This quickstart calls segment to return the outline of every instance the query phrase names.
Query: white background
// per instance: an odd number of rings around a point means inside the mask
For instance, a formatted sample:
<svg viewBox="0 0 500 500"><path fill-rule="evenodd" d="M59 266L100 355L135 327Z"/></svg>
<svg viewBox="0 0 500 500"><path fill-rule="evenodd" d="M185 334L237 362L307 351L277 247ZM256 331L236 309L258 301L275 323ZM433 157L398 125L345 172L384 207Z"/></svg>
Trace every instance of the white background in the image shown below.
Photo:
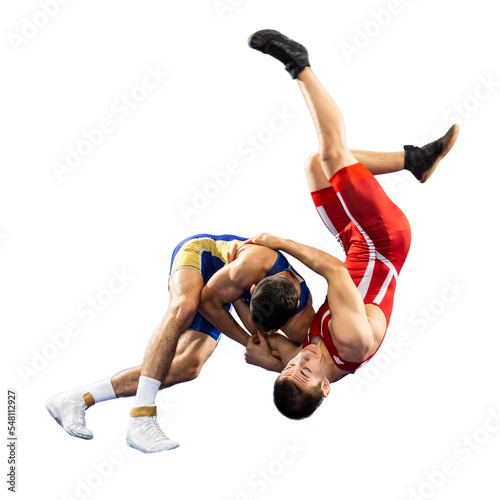
<svg viewBox="0 0 500 500"><path fill-rule="evenodd" d="M18 390L18 499L118 498L144 497L216 500L298 498L442 499L499 498L500 431L489 415L499 413L498 245L498 158L499 116L498 20L490 0L470 2L360 0L356 2L241 0L205 1L68 1L47 19L37 1L25 0L1 6L2 43L0 183L1 332L5 386ZM404 144L423 144L457 121L462 128L456 147L425 186L406 173L378 179L412 222L413 246L400 278L394 312L383 350L365 368L334 386L330 397L312 419L294 423L279 415L272 404L272 374L244 364L241 348L224 339L197 380L160 393L161 427L182 446L177 450L147 457L123 445L132 399L105 402L90 409L86 421L96 436L91 442L70 438L48 415L43 402L55 393L99 380L141 362L148 337L165 311L171 250L181 239L199 232L248 236L265 230L341 254L310 202L302 167L305 157L317 148L316 136L298 88L278 62L248 49L246 38L260 28L277 28L308 46L313 68L344 112L348 142L353 149L400 150ZM53 167L106 117L114 126L78 165L58 178ZM90 322L77 308L106 288L114 269L133 277ZM196 215L182 216L181 206L192 205L196 190L209 190L211 197ZM154 90L138 89L149 68L168 73ZM51 339L73 321L81 330L58 349ZM230 161L238 166L225 187L208 186ZM277 110L293 116L279 133L265 131ZM324 300L324 284L307 274L317 308ZM132 92L141 101L118 113L116 100ZM248 137L260 135L267 143L250 153ZM446 460L453 474L435 474ZM35 18L40 27L25 27Z"/></svg>

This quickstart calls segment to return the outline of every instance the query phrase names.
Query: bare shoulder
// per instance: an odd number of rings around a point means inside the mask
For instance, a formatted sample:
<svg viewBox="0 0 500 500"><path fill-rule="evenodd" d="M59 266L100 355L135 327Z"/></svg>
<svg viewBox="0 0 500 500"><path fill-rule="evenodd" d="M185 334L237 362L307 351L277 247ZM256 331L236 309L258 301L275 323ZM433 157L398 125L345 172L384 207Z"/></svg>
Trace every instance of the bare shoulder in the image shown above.
<svg viewBox="0 0 500 500"><path fill-rule="evenodd" d="M244 288L249 288L252 284L256 284L263 279L276 260L276 251L254 245L246 245L239 250L235 260L221 270L226 270L228 278L234 283L240 285Z"/></svg>
<svg viewBox="0 0 500 500"><path fill-rule="evenodd" d="M329 321L329 328L332 339L339 354L343 359L353 362L362 362L372 355L378 348L384 336L386 329L386 321L384 313L377 306L371 305L365 305L367 322L354 323L350 322L348 332L342 330L344 326L341 322Z"/></svg>
<svg viewBox="0 0 500 500"><path fill-rule="evenodd" d="M277 256L277 252L269 248L263 246L252 244L246 244L238 252L236 261L239 261L240 265L255 267L261 267L270 269L276 260Z"/></svg>

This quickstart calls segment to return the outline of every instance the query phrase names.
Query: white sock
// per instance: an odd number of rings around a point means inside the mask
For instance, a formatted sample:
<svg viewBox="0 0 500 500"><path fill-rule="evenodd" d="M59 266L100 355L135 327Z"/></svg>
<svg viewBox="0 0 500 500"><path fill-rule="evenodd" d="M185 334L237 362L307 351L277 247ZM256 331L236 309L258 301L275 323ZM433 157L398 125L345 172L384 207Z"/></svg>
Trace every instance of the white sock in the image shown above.
<svg viewBox="0 0 500 500"><path fill-rule="evenodd" d="M155 399L161 384L159 380L154 379L144 376L140 376L135 400L134 407L149 406L155 406Z"/></svg>
<svg viewBox="0 0 500 500"><path fill-rule="evenodd" d="M94 399L95 403L96 403L117 398L111 383L111 378L107 378L91 385L81 388L85 393L89 392Z"/></svg>

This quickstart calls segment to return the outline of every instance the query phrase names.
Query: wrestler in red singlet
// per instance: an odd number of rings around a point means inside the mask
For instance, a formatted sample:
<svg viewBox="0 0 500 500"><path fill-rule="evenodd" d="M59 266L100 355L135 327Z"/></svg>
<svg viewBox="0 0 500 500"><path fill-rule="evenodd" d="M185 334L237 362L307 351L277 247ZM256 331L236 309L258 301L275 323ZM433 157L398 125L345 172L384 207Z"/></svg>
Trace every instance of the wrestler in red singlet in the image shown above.
<svg viewBox="0 0 500 500"><path fill-rule="evenodd" d="M365 303L377 305L384 312L388 326L391 315L397 278L407 256L410 247L411 233L409 222L403 213L389 198L371 173L360 162L340 170L330 179L331 187L311 193L314 202L321 219L343 247L346 254L345 264ZM327 299L317 312L302 347L309 345L311 334L321 337L328 349L336 366L343 370L353 372L370 359L375 353L364 361L354 363L343 360L339 355L333 343L328 327L331 316Z"/></svg>

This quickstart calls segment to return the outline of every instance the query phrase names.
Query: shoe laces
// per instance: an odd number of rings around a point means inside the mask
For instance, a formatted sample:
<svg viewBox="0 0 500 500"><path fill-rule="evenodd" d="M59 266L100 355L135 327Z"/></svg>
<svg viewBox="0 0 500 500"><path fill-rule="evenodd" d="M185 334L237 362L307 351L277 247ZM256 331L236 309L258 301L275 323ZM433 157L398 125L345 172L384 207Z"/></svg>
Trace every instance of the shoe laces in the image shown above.
<svg viewBox="0 0 500 500"><path fill-rule="evenodd" d="M419 156L424 157L436 156L440 154L442 150L442 144L439 139L421 147L417 147L412 145L405 145L404 150Z"/></svg>
<svg viewBox="0 0 500 500"><path fill-rule="evenodd" d="M432 142L422 147L422 149L428 158L429 157L434 156L438 156L441 153L442 149L442 145L441 138L437 140Z"/></svg>
<svg viewBox="0 0 500 500"><path fill-rule="evenodd" d="M63 409L66 407L65 411L67 416L65 417L67 422L70 426L76 425L80 425L85 428L86 424L85 419L85 404L81 403L73 398L66 398L62 401Z"/></svg>
<svg viewBox="0 0 500 500"><path fill-rule="evenodd" d="M168 440L167 436L166 436L155 418L150 418L145 424L145 428L144 428L146 436L154 442L156 442L164 440Z"/></svg>
<svg viewBox="0 0 500 500"><path fill-rule="evenodd" d="M83 425L84 428L86 424L85 417L85 412L86 408L83 406L85 405L77 404L78 409L78 413L77 418L78 416L78 422L76 423Z"/></svg>

